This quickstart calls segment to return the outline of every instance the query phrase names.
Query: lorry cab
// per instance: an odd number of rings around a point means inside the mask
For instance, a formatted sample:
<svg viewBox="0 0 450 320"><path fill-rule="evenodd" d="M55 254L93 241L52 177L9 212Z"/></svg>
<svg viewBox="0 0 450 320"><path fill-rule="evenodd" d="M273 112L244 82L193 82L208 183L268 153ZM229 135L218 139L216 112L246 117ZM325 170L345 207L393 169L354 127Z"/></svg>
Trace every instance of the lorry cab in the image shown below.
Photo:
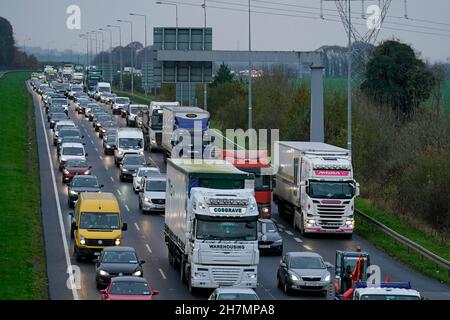
<svg viewBox="0 0 450 320"><path fill-rule="evenodd" d="M116 148L114 151L114 162L118 168L125 154L137 154L144 155L144 139L142 131L136 128L120 128L117 130L116 141Z"/></svg>
<svg viewBox="0 0 450 320"><path fill-rule="evenodd" d="M99 101L102 94L108 93L111 94L111 87L110 83L106 82L98 82L96 86L95 97L96 100Z"/></svg>
<svg viewBox="0 0 450 320"><path fill-rule="evenodd" d="M122 245L122 231L127 231L127 224L123 222L118 201L114 194L110 193L104 193L82 192L79 195L75 208L75 212L71 213L72 218L71 229L71 235L74 239L74 253L78 261L84 256L98 255L105 247Z"/></svg>

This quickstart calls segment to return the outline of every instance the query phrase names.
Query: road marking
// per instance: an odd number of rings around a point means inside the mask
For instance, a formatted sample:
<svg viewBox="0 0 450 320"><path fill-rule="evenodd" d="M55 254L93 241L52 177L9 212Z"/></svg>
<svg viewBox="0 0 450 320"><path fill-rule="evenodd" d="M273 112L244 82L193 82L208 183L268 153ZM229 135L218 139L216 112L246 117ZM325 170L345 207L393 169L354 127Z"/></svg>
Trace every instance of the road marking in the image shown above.
<svg viewBox="0 0 450 320"><path fill-rule="evenodd" d="M98 148L96 147L95 148L95 149L98 153Z"/></svg>
<svg viewBox="0 0 450 320"><path fill-rule="evenodd" d="M130 212L130 210L128 206L126 205L128 204L125 204L125 208L128 209L126 210Z"/></svg>
<svg viewBox="0 0 450 320"><path fill-rule="evenodd" d="M110 178L112 182L114 182L114 178L111 176Z"/></svg>
<svg viewBox="0 0 450 320"><path fill-rule="evenodd" d="M100 160L103 160L103 157L101 156L99 156Z"/></svg>
<svg viewBox="0 0 450 320"><path fill-rule="evenodd" d="M293 234L291 231L287 230L284 231L287 233L287 234L292 236Z"/></svg>
<svg viewBox="0 0 450 320"><path fill-rule="evenodd" d="M57 188L56 183L55 173L52 161L52 159L48 140L48 136L45 127L43 114L41 107L40 110L41 119L43 128L48 156L50 167L52 173L51 176L53 184L54 194L56 201L58 217L63 244L65 255L67 267L67 272L72 265L69 254L67 240L65 234L65 230L62 216L62 212ZM74 300L78 300L78 294L75 286L71 286L72 293ZM75 280L72 272L69 276L70 278L70 282L74 284Z"/></svg>
<svg viewBox="0 0 450 320"><path fill-rule="evenodd" d="M303 242L300 238L294 237L294 239L295 241L300 243Z"/></svg>
<svg viewBox="0 0 450 320"><path fill-rule="evenodd" d="M313 251L313 249L308 245L303 245L304 248L308 250Z"/></svg>
<svg viewBox="0 0 450 320"><path fill-rule="evenodd" d="M135 222L134 224L137 230L140 231L140 229L137 223Z"/></svg>
<svg viewBox="0 0 450 320"><path fill-rule="evenodd" d="M166 280L167 279L164 273L161 268L158 268L158 269L160 273L164 280L165 279Z"/></svg>
<svg viewBox="0 0 450 320"><path fill-rule="evenodd" d="M152 251L149 245L147 244L145 245L150 254L152 254Z"/></svg>
<svg viewBox="0 0 450 320"><path fill-rule="evenodd" d="M120 196L121 195L121 191L118 189L117 188L117 192Z"/></svg>

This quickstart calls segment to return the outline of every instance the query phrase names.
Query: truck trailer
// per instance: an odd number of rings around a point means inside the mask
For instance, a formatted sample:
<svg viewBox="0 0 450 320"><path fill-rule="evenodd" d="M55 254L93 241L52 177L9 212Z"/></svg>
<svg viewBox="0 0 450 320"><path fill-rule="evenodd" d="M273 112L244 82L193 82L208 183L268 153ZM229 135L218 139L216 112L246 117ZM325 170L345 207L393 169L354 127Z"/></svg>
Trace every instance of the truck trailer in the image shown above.
<svg viewBox="0 0 450 320"><path fill-rule="evenodd" d="M348 237L352 236L354 228L354 198L359 195L359 184L354 180L350 152L345 149L323 143L309 142L275 141L275 151L278 155L277 163L278 169L276 176L274 192L274 201L278 206L279 214L293 223L294 228L299 229L302 235L313 233L329 233L342 234Z"/></svg>
<svg viewBox="0 0 450 320"><path fill-rule="evenodd" d="M169 159L167 163L166 205L165 218L165 241L168 247L169 261L176 269L180 269L182 282L187 283L191 293L194 288L215 288L225 286L233 286L255 288L257 284L257 267L259 260L257 233L258 208L253 193L254 184L253 175L239 170L229 163L221 160L213 160Z"/></svg>

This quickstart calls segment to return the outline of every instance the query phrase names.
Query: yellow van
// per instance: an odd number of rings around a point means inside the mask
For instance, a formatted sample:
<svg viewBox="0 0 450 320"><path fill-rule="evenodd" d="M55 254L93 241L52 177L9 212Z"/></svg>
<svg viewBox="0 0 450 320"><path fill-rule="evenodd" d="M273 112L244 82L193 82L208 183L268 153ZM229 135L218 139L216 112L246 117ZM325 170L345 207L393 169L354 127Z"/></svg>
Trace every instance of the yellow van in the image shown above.
<svg viewBox="0 0 450 320"><path fill-rule="evenodd" d="M81 192L77 201L74 214L72 212L71 236L74 240L74 253L78 261L84 256L98 255L105 247L112 246L120 246L122 243L122 231L127 230L127 224L123 223L117 198L111 193Z"/></svg>

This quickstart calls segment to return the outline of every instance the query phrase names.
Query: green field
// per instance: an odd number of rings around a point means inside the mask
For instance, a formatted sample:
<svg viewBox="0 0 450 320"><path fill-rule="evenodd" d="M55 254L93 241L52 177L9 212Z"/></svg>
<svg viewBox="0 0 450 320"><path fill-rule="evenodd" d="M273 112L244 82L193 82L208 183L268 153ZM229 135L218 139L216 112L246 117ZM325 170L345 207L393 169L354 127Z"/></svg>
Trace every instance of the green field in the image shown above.
<svg viewBox="0 0 450 320"><path fill-rule="evenodd" d="M40 208L39 170L35 132L35 125L32 100L25 86L25 80L29 78L30 74L25 72L7 74L0 81L1 112L0 123L0 135L2 139L0 146L0 286L0 300L7 299L47 299L48 295L43 236Z"/></svg>
<svg viewBox="0 0 450 320"><path fill-rule="evenodd" d="M382 249L389 255L394 257L422 273L438 280L446 284L450 284L450 278L447 273L446 269L437 266L433 263L412 250L408 250L407 247L397 242L392 238L381 231L376 227L356 216L356 232L363 237L371 242L376 246ZM422 246L428 250L447 260L450 260L450 249L447 242L435 235L426 234L417 228L392 214L375 209L369 200L363 199L357 199L356 204L358 209L373 218L400 234Z"/></svg>

